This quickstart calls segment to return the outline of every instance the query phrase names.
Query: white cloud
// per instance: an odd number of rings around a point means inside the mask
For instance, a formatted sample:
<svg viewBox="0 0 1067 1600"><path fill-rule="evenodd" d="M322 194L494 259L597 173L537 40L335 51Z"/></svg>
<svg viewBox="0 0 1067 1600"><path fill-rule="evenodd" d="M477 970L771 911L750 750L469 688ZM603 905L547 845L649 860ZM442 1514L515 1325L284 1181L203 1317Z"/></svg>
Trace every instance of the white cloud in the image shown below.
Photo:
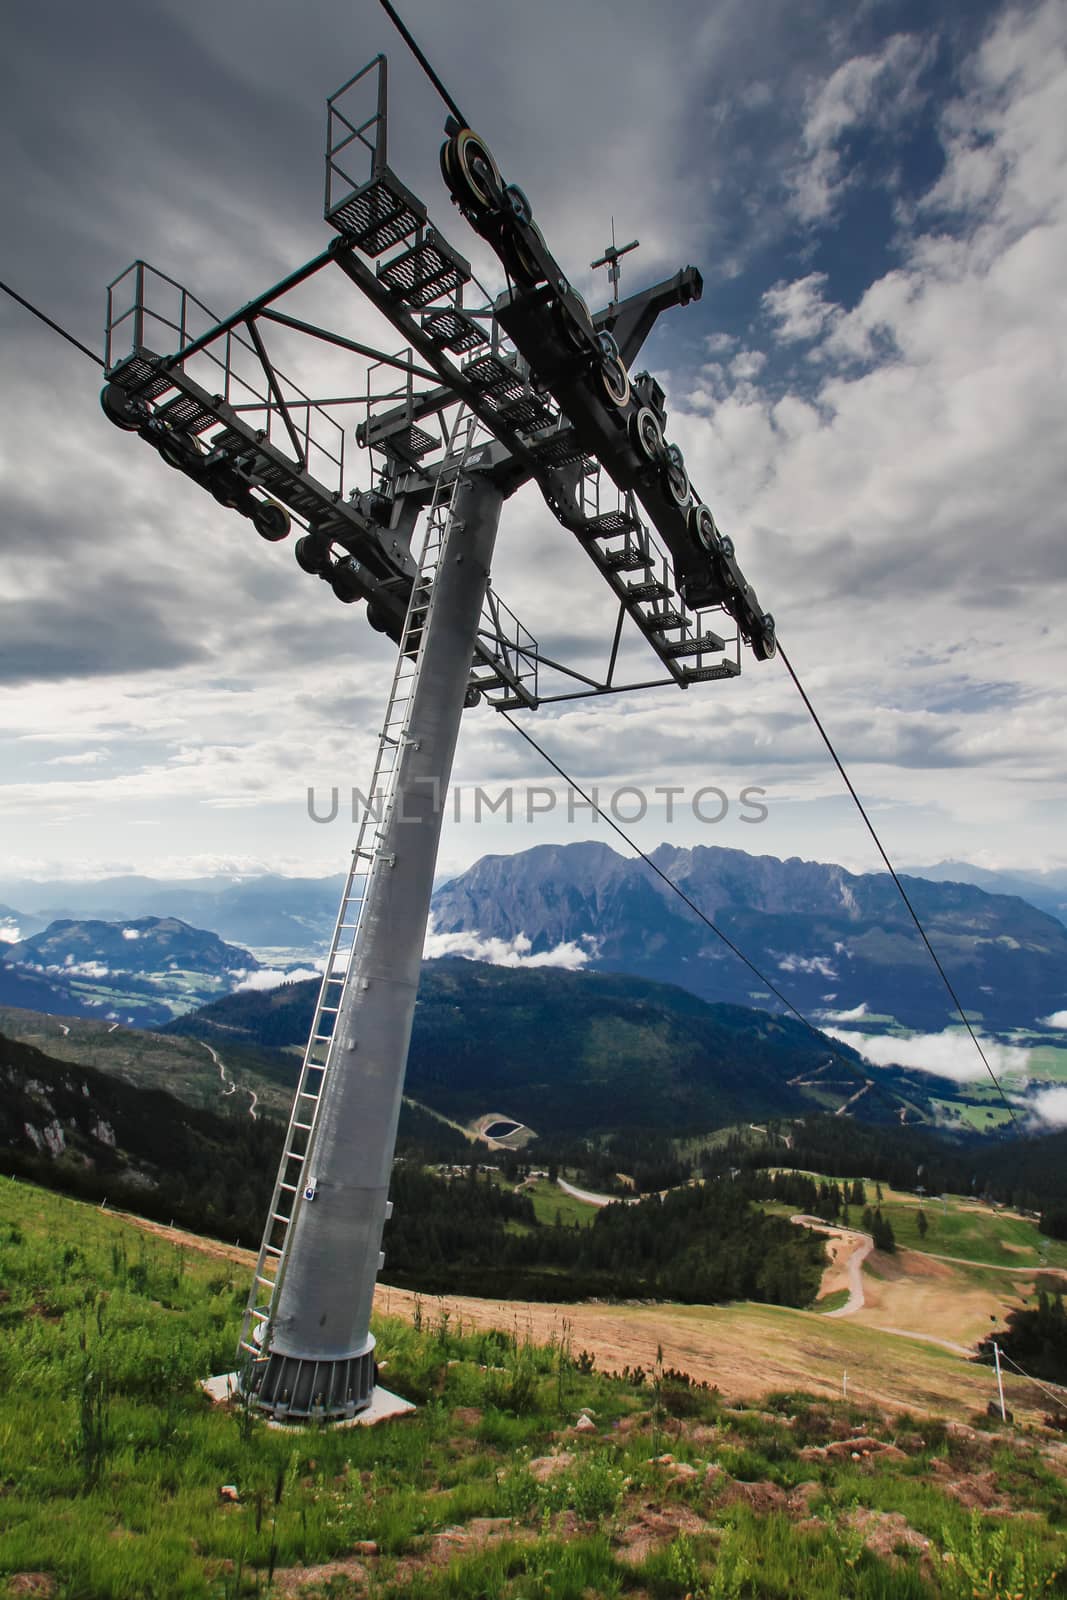
<svg viewBox="0 0 1067 1600"><path fill-rule="evenodd" d="M132 927L122 929L122 936L124 940L133 941L140 939L142 936L141 931Z"/></svg>
<svg viewBox="0 0 1067 1600"><path fill-rule="evenodd" d="M820 1012L820 1017L828 1021L838 1023L859 1020L867 1016L869 1008L866 1002L862 1002L855 1007L835 1012L829 1011ZM826 999L832 999L832 996L827 996Z"/></svg>
<svg viewBox="0 0 1067 1600"><path fill-rule="evenodd" d="M1030 1098L1029 1109L1040 1122L1054 1128L1067 1127L1067 1086L1058 1086L1039 1091Z"/></svg>
<svg viewBox="0 0 1067 1600"><path fill-rule="evenodd" d="M816 222L828 217L849 176L840 146L847 133L860 126L884 127L904 118L915 100L917 78L927 58L927 47L912 35L896 35L887 40L879 52L843 61L810 96L803 132L804 157L790 176L794 211L803 222Z"/></svg>
<svg viewBox="0 0 1067 1600"><path fill-rule="evenodd" d="M838 975L827 957L819 957L805 958L794 954L790 954L778 960L778 965L781 970L788 972L801 972L811 974L816 973L828 978L833 978Z"/></svg>
<svg viewBox="0 0 1067 1600"><path fill-rule="evenodd" d="M290 970L266 968L243 975L238 971L231 972L231 976L240 977L241 981L236 984L234 992L271 990L285 983L294 983L322 976L322 967L298 967Z"/></svg>
<svg viewBox="0 0 1067 1600"><path fill-rule="evenodd" d="M45 766L90 766L99 764L106 759L106 752L99 750L91 750L80 753L57 756L50 758L45 762Z"/></svg>
<svg viewBox="0 0 1067 1600"><path fill-rule="evenodd" d="M1039 1025L1061 1030L1067 1029L1067 1010L1062 1010L1053 1013L1043 1018L1038 1019Z"/></svg>
<svg viewBox="0 0 1067 1600"><path fill-rule="evenodd" d="M872 1035L829 1026L824 1032L857 1050L867 1060L877 1066L899 1065L962 1082L988 1080L988 1074L969 1037L963 1032L951 1031L900 1038L889 1035ZM1009 1074L1026 1077L1030 1052L1024 1048L1002 1045L990 1039L979 1036L982 1049L995 1075L1000 1079Z"/></svg>
<svg viewBox="0 0 1067 1600"><path fill-rule="evenodd" d="M423 951L425 959L456 956L508 967L559 967L571 970L579 970L588 964L590 952L571 941L561 942L550 950L531 954L531 939L522 933L510 940L492 937L484 938L476 932L435 933L432 916Z"/></svg>
<svg viewBox="0 0 1067 1600"><path fill-rule="evenodd" d="M786 341L810 340L827 331L829 325L841 315L840 308L825 300L823 292L828 281L825 272L813 272L800 279L789 282L779 282L763 294L762 303L764 310L777 324L778 337Z"/></svg>
<svg viewBox="0 0 1067 1600"><path fill-rule="evenodd" d="M4 919L0 924L0 943L16 943L20 941L21 935L19 926L10 919Z"/></svg>
<svg viewBox="0 0 1067 1600"><path fill-rule="evenodd" d="M62 965L54 964L43 966L36 964L26 964L30 970L40 971L50 975L60 975L64 977L83 977L93 979L101 979L112 975L112 970L104 963L93 960L78 962L69 954Z"/></svg>

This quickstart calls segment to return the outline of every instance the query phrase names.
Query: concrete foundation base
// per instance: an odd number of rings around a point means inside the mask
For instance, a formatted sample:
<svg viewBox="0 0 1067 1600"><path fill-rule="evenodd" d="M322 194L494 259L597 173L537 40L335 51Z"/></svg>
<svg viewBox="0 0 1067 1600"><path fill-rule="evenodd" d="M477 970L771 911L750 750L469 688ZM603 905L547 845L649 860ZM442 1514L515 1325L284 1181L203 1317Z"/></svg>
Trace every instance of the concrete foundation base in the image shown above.
<svg viewBox="0 0 1067 1600"><path fill-rule="evenodd" d="M414 1404L380 1386L376 1386L369 1405L351 1418L329 1422L323 1425L333 1428L360 1426L369 1426L410 1414L417 1409ZM214 1376L201 1382L201 1388L216 1404L241 1399L237 1372ZM268 1420L267 1427L292 1431L304 1431L308 1426L307 1422L284 1423Z"/></svg>

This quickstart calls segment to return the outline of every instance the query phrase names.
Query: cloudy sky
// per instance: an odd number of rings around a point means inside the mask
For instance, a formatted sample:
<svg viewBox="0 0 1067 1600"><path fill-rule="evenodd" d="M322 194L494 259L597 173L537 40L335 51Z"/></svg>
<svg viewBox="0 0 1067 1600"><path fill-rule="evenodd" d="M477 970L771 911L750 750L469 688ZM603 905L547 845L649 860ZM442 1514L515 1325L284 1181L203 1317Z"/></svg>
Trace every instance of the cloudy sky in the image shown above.
<svg viewBox="0 0 1067 1600"><path fill-rule="evenodd" d="M642 242L625 264L624 292L693 262L705 275L704 301L663 318L644 355L668 391L673 435L760 595L899 862L954 858L1034 869L1065 863L1064 572L1067 195L1067 6L825 0L544 1L404 0L404 14L508 179L523 184L552 248L593 304L606 297L587 265L611 237ZM338 869L351 843L343 796L367 780L388 677L389 647L292 560L102 417L91 363L0 298L0 673L5 875ZM391 55L391 162L458 246L484 263L479 244L450 206L435 166L443 109L373 0L221 0L85 6L42 0L8 19L3 67L0 274L92 346L102 347L104 286L137 256L169 272L219 312L234 308L320 248L324 97L381 48ZM782 667L747 659L740 681L622 697L541 713L532 731L583 784L686 787L671 822L654 804L637 831L644 843L713 843L874 867L875 857ZM495 572L497 587L548 651L584 661L606 656L612 614L591 566L531 491L508 505ZM473 823L470 786L543 785L553 778L504 723L483 707L467 716L455 778L468 792L442 844L446 871L485 853L604 832L540 798L535 819ZM299 307L396 348L346 284L320 281ZM323 366L293 372L338 393L363 383L359 363ZM697 821L687 798L703 785L720 787L729 803L721 822ZM745 786L764 788L768 820L754 826L738 799ZM308 818L308 786L324 812L337 785L342 817L328 826Z"/></svg>

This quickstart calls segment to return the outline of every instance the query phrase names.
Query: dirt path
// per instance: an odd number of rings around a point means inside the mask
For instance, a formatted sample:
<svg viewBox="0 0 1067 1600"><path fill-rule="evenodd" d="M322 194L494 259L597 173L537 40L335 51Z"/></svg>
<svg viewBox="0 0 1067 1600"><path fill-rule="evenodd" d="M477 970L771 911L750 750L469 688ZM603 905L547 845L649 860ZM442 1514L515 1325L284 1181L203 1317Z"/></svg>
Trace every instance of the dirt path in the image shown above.
<svg viewBox="0 0 1067 1600"><path fill-rule="evenodd" d="M199 1041L211 1057L218 1070L223 1087L222 1094L227 1097L235 1093L239 1087L235 1080L227 1076L225 1065L215 1050L204 1041ZM256 1106L259 1101L255 1091L246 1089L242 1091L250 1096L249 1114L252 1120L257 1120Z"/></svg>
<svg viewBox="0 0 1067 1600"><path fill-rule="evenodd" d="M795 1214L790 1219L791 1223L812 1228L833 1241L840 1241L840 1246L831 1243L831 1260L824 1273L820 1288L820 1298L847 1288L849 1298L843 1306L821 1314L828 1318L840 1318L853 1315L865 1306L865 1296L862 1269L864 1262L874 1249L873 1238L867 1234L829 1224L818 1218L803 1214Z"/></svg>
<svg viewBox="0 0 1067 1600"><path fill-rule="evenodd" d="M597 1208L602 1208L624 1199L624 1197L601 1194L580 1189L572 1185L559 1176L556 1183L568 1195L580 1201ZM634 1199L626 1199L624 1203L634 1204Z"/></svg>
<svg viewBox="0 0 1067 1600"><path fill-rule="evenodd" d="M1054 1275L1067 1279L1067 1269L1053 1266L1043 1266L1039 1264L1012 1266L983 1262L967 1258L960 1258L923 1250L923 1254L929 1255L932 1259L962 1266L969 1266L998 1272L1033 1275L1036 1273Z"/></svg>

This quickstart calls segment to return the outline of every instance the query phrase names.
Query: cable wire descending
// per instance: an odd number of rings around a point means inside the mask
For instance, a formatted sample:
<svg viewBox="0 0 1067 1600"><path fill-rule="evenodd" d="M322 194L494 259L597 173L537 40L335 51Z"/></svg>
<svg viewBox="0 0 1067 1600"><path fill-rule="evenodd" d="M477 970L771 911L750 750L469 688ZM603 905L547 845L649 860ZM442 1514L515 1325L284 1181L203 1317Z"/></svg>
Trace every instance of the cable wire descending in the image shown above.
<svg viewBox="0 0 1067 1600"><path fill-rule="evenodd" d="M822 722L779 640L778 652L855 804L947 990L979 1056L1005 1107L1014 1126L1019 1127L1015 1112L991 1066L973 1029L955 989L934 949L910 898L880 839L878 834Z"/></svg>
<svg viewBox="0 0 1067 1600"><path fill-rule="evenodd" d="M436 73L423 52L389 0L379 0L382 6L443 100L462 127L468 125L458 106Z"/></svg>
<svg viewBox="0 0 1067 1600"><path fill-rule="evenodd" d="M1001 1346L999 1353L1001 1363L1009 1366L1044 1394L1063 1410L1067 1413L1067 1403L1039 1380L1028 1373L1008 1356Z"/></svg>
<svg viewBox="0 0 1067 1600"><path fill-rule="evenodd" d="M0 289L94 362L99 367L104 368L104 359L84 344L12 287L5 282L0 281Z"/></svg>
<svg viewBox="0 0 1067 1600"><path fill-rule="evenodd" d="M826 1043L827 1035L815 1026L717 925L668 874L664 872L624 829L593 800L581 787L507 711L500 711L501 715L510 725L542 758L614 831L726 946L781 1003L829 1052L832 1059L838 1062L878 1095L896 1113L899 1106L907 1110L907 1103L902 1096L892 1097L877 1080L868 1078L862 1070Z"/></svg>

